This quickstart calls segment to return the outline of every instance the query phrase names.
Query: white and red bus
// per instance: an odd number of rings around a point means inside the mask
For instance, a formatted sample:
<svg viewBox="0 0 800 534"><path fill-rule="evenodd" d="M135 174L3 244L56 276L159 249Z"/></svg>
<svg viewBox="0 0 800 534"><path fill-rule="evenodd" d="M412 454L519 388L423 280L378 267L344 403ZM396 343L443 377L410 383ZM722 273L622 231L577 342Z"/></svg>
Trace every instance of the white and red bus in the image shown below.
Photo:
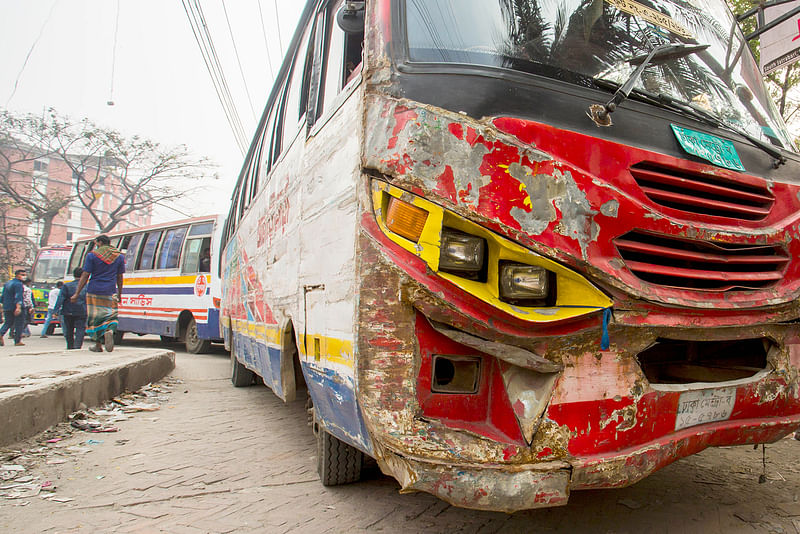
<svg viewBox="0 0 800 534"><path fill-rule="evenodd" d="M188 352L196 353L208 351L211 343L223 341L219 330L219 309L221 293L216 259L219 240L220 221L218 216L214 215L164 223L122 232L109 232L111 243L126 255L123 295L119 308L118 342L127 333L160 335L165 342L183 341ZM94 236L77 240L68 266L70 272L82 266L86 255L92 249Z"/></svg>

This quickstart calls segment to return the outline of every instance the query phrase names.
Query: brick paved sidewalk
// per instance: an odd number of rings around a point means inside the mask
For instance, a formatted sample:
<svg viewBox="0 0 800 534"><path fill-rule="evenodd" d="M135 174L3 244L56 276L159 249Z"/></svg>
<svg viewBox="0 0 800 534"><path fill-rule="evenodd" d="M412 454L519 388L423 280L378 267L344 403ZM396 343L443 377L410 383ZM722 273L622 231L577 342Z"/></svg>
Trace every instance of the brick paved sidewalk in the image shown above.
<svg viewBox="0 0 800 534"><path fill-rule="evenodd" d="M747 448L715 449L674 464L633 487L620 490L574 492L567 507L524 512L511 515L456 509L426 494L399 495L397 483L372 469L361 483L333 488L322 487L315 471L315 441L307 425L303 400L285 406L265 387L233 388L228 379L229 361L222 351L214 355L178 355L174 377L181 379L159 411L140 413L118 424L121 432L105 435L74 433L61 446L82 444L92 452L71 456L68 463L39 465L30 473L55 483L58 497L74 499L65 503L33 496L25 507L17 500L0 500L0 532L118 532L122 533L333 532L534 532L778 532L791 533L800 528L800 472L796 466L800 443L789 439L768 448L768 483L758 484L762 452ZM90 438L103 443L85 445Z"/></svg>

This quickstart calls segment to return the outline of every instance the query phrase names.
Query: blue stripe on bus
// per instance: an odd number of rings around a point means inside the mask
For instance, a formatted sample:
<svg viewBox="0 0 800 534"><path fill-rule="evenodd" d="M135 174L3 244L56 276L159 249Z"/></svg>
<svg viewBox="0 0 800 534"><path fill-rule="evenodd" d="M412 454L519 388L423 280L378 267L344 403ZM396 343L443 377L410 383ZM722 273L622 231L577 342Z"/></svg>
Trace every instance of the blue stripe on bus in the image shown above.
<svg viewBox="0 0 800 534"><path fill-rule="evenodd" d="M374 455L371 442L351 385L352 380L344 380L332 369L318 369L302 362L303 374L311 396L326 429L333 435L343 441L356 447L369 455ZM269 388L279 396L283 395L280 373L281 350L267 345L241 333L234 332L225 327L224 335L229 336L235 352L245 365L259 374Z"/></svg>
<svg viewBox="0 0 800 534"><path fill-rule="evenodd" d="M194 286L172 287L135 286L131 287L123 286L123 294L131 294L135 295L144 294L168 294L172 295L177 294L194 294Z"/></svg>
<svg viewBox="0 0 800 534"><path fill-rule="evenodd" d="M350 385L351 381L342 379L336 372L330 369L318 369L303 362L302 367L305 379L315 407L324 426L328 432L343 441L356 447L371 456L373 455L372 445L367 432L360 409L355 398L355 392Z"/></svg>
<svg viewBox="0 0 800 534"><path fill-rule="evenodd" d="M165 319L161 320L153 319L143 319L124 317L119 317L119 321L118 330L125 332L130 332L138 334L147 334L176 336L176 321L171 319Z"/></svg>
<svg viewBox="0 0 800 534"><path fill-rule="evenodd" d="M177 319L162 318L160 319L119 317L119 321L118 330L125 332L130 332L138 334L150 334L159 335L176 336L177 328ZM197 323L198 337L201 339L209 339L213 341L219 341L218 309L209 309L209 324Z"/></svg>
<svg viewBox="0 0 800 534"><path fill-rule="evenodd" d="M221 340L219 325L219 309L215 308L208 308L208 320L207 324L197 324L198 337L201 339Z"/></svg>

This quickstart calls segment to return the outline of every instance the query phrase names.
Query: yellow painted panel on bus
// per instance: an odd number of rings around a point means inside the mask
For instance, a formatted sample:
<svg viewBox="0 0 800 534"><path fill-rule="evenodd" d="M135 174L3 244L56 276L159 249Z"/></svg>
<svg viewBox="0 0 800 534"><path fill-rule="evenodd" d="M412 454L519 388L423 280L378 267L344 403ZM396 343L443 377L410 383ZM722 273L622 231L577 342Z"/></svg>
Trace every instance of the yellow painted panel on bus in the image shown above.
<svg viewBox="0 0 800 534"><path fill-rule="evenodd" d="M373 206L378 224L382 231L393 241L405 249L418 256L429 264L438 267L440 241L443 213L443 209L436 205L383 182L373 181ZM396 198L427 212L427 218L417 241L413 241L391 230L387 225L385 216L391 198Z"/></svg>
<svg viewBox="0 0 800 534"><path fill-rule="evenodd" d="M167 285L180 284L194 284L196 280L196 275L191 275L187 276L158 276L140 277L130 276L125 279L125 286ZM210 276L206 275L206 282L210 284Z"/></svg>

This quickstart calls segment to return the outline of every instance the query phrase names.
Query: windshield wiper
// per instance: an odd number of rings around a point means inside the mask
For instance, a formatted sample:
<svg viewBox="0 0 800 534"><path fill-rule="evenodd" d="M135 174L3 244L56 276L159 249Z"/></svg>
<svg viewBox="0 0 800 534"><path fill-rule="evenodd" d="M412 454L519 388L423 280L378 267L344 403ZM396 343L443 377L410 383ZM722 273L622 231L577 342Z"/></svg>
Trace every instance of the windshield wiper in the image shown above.
<svg viewBox="0 0 800 534"><path fill-rule="evenodd" d="M706 49L711 45L688 45L680 43L658 45L646 55L634 56L626 61L632 64L639 63L639 65L629 77L617 90L611 99L605 105L595 104L591 105L588 112L590 117L598 126L612 126L610 116L624 100L628 98L634 86L638 81L647 66L687 56Z"/></svg>

